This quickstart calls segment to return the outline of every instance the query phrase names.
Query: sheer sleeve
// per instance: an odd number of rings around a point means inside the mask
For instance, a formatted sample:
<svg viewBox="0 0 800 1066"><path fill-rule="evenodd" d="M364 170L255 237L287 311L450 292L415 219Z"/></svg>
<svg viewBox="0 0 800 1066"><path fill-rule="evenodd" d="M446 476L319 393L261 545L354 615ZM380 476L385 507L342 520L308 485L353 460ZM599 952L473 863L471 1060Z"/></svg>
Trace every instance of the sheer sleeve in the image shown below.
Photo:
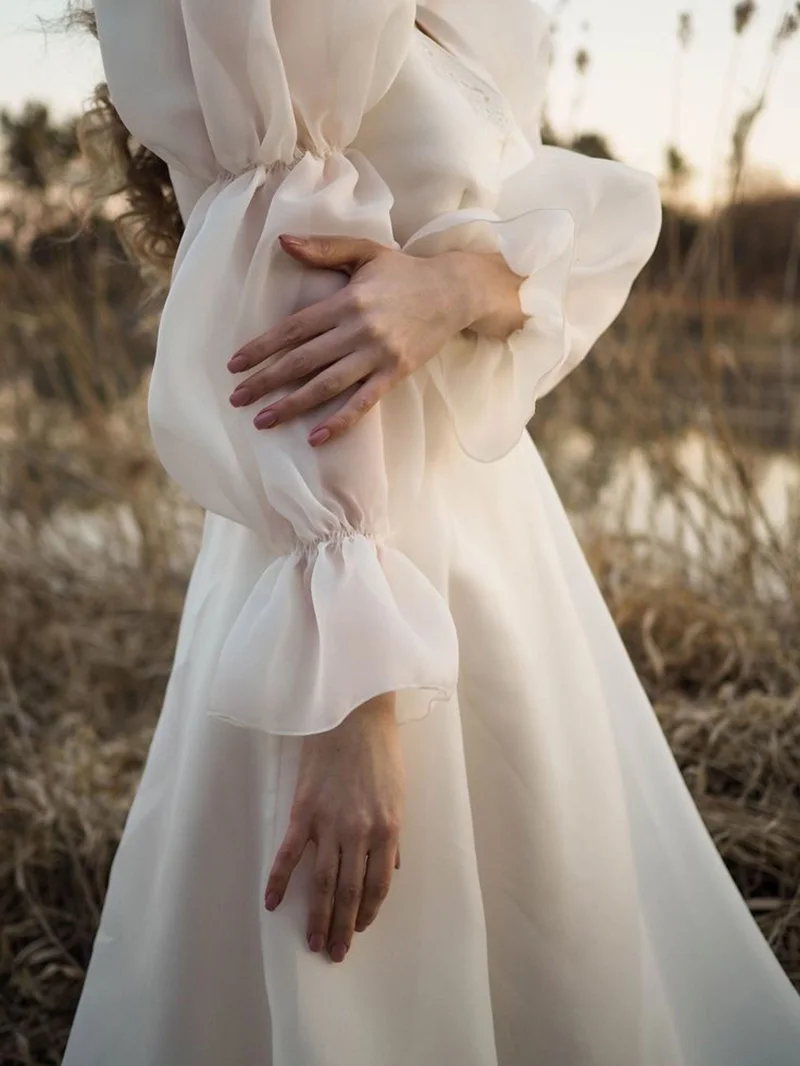
<svg viewBox="0 0 800 1066"><path fill-rule="evenodd" d="M517 442L534 414L536 402L577 366L621 311L634 280L653 252L660 226L660 202L655 181L648 176L612 162L589 159L561 149L538 146L531 161L505 183L494 215L470 209L438 218L412 237L405 247L414 254L432 254L454 248L502 252L510 268L523 278L519 294L526 324L504 341L483 337L467 329L429 364L429 371L452 418L459 441L466 452L482 462L502 458Z"/></svg>
<svg viewBox="0 0 800 1066"><path fill-rule="evenodd" d="M503 456L516 444L534 413L536 402L579 364L621 311L636 277L653 253L661 225L661 205L657 183L653 177L612 161L592 159L541 143L540 124L550 47L547 15L528 0L508 0L513 16L494 28L490 9L478 0L429 0L427 18L449 46L481 64L494 78L513 112L512 131L507 140L505 165L494 211L460 210L433 220L410 238L404 249L420 256L457 248L502 252L509 266L524 279L519 291L526 324L503 342L466 331L429 364L429 371L449 411L462 448L474 458L489 462ZM523 45L507 35L517 34L531 58L530 65L508 63L503 56L517 54Z"/></svg>
<svg viewBox="0 0 800 1066"><path fill-rule="evenodd" d="M346 437L319 450L307 445L308 418L262 433L252 426L252 413L235 409L227 402L233 383L225 364L237 348L289 313L320 299L346 282L342 274L310 272L283 253L276 239L281 232L349 234L392 244L390 191L372 166L350 146L364 112L391 84L413 26L413 7L404 0L359 0L333 5L314 0L233 1L223 5L210 0L96 0L99 33L112 99L134 135L164 158L176 174L184 203L192 203L161 322L149 398L150 423L156 450L167 471L205 508L253 530L273 561L255 583L223 646L210 694L210 713L244 726L285 734L311 734L332 728L356 707L377 694L414 688L447 697L457 676L457 642L448 606L427 578L392 543L381 409L375 409Z"/></svg>

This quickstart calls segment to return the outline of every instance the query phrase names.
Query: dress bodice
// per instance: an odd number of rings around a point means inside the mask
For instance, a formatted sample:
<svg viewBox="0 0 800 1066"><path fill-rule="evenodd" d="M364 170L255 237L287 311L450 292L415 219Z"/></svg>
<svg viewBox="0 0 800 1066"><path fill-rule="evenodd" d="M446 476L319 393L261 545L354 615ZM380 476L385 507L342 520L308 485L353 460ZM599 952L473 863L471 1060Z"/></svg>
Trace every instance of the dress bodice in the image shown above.
<svg viewBox="0 0 800 1066"><path fill-rule="evenodd" d="M391 214L395 238L402 244L418 229L444 212L465 208L493 208L509 155L519 145L522 135L503 95L488 73L479 69L417 30L396 79L384 97L366 114L353 146L364 153L378 170L395 196Z"/></svg>

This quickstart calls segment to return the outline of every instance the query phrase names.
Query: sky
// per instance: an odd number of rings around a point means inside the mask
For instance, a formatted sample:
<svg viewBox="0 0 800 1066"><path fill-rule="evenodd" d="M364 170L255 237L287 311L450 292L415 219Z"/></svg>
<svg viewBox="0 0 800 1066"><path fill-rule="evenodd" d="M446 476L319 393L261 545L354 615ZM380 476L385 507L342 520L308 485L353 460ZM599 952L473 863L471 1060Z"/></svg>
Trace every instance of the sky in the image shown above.
<svg viewBox="0 0 800 1066"><path fill-rule="evenodd" d="M606 134L620 159L661 175L666 142L675 140L696 173L694 194L705 203L713 196L720 159L724 159L734 115L755 99L770 50L770 39L788 0L760 0L756 19L736 50L731 11L734 0L567 0L559 19L554 66L550 78L549 112L557 132L593 128ZM58 115L74 113L102 74L94 43L78 36L42 32L36 17L54 17L63 10L63 0L0 0L0 107L18 107L28 98L47 100ZM758 121L752 143L752 160L758 172L780 173L787 182L800 186L800 34L785 49L772 82L767 110ZM679 11L693 12L695 35L679 66L676 30ZM572 60L581 46L592 56L588 72L579 85ZM542 6L552 11L557 0L545 0Z"/></svg>

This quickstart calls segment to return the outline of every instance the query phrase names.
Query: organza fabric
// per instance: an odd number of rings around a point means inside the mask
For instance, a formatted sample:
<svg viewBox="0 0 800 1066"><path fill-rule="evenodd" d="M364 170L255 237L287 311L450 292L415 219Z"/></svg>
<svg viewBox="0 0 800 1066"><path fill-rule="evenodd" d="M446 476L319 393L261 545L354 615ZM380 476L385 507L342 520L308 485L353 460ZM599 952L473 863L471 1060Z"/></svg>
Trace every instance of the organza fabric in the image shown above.
<svg viewBox="0 0 800 1066"><path fill-rule="evenodd" d="M64 1066L539 1066L791 1066L800 1052L798 999L758 931L700 821L525 427L538 399L579 363L622 306L657 237L660 216L656 183L633 170L541 146L538 125L547 61L546 15L527 0L271 0L96 0L98 27L112 99L134 135L168 162L186 226L162 320L150 393L154 445L166 469L208 513L187 599L165 704L117 855ZM319 450L307 446L308 419L259 433L249 412L231 408L227 359L245 341L347 282L342 274L308 271L281 252L281 232L362 235L422 256L452 247L501 251L521 278L526 325L502 344L466 331L381 402L346 438ZM307 950L303 936L311 859L306 854L277 913L263 911L263 886L288 821L302 736L331 728L370 696L395 690L409 784L401 867L379 919L337 967Z"/></svg>

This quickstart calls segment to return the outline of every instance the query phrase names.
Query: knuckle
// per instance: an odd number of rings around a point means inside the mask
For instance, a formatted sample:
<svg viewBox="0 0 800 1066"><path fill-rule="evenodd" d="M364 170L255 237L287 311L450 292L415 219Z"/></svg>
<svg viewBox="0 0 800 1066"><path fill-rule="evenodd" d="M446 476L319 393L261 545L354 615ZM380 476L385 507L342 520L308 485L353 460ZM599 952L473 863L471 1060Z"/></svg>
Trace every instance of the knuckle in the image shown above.
<svg viewBox="0 0 800 1066"><path fill-rule="evenodd" d="M341 435L347 430L354 419L345 415L339 415L328 420L326 426L329 430L333 438Z"/></svg>
<svg viewBox="0 0 800 1066"><path fill-rule="evenodd" d="M290 846L286 845L280 849L276 857L275 866L277 870L282 872L291 866L294 861L295 850Z"/></svg>
<svg viewBox="0 0 800 1066"><path fill-rule="evenodd" d="M353 311L358 312L362 312L366 311L369 305L368 297L364 288L356 282L352 282L348 287L346 297L349 308Z"/></svg>
<svg viewBox="0 0 800 1066"><path fill-rule="evenodd" d="M373 343L379 342L383 343L384 332L381 317L373 311L368 308L362 312L362 328L364 337L366 341Z"/></svg>
<svg viewBox="0 0 800 1066"><path fill-rule="evenodd" d="M285 368L286 373L293 378L298 378L306 376L312 370L310 357L306 354L297 353L287 360Z"/></svg>
<svg viewBox="0 0 800 1066"><path fill-rule="evenodd" d="M353 883L339 884L337 892L337 903L346 907L350 908L358 904L362 894L360 886Z"/></svg>
<svg viewBox="0 0 800 1066"><path fill-rule="evenodd" d="M390 816L379 819L374 826L371 834L374 841L380 845L387 845L393 842L399 834L399 824L398 820Z"/></svg>
<svg viewBox="0 0 800 1066"><path fill-rule="evenodd" d="M381 902L386 899L390 891L391 883L389 880L384 878L370 884L364 893L372 900Z"/></svg>
<svg viewBox="0 0 800 1066"><path fill-rule="evenodd" d="M366 393L358 398L355 405L356 409L359 414L364 414L373 408L378 400L378 396L377 391Z"/></svg>
<svg viewBox="0 0 800 1066"><path fill-rule="evenodd" d="M341 386L333 376L321 379L315 387L315 391L318 397L323 400L328 400L338 395L341 390Z"/></svg>
<svg viewBox="0 0 800 1066"><path fill-rule="evenodd" d="M335 878L333 872L328 870L316 871L313 877L313 886L316 892L321 895L328 895L332 894L335 886Z"/></svg>
<svg viewBox="0 0 800 1066"><path fill-rule="evenodd" d="M403 377L409 376L414 370L410 357L405 350L401 350L399 346L395 344L388 345L388 352L391 363L396 373Z"/></svg>
<svg viewBox="0 0 800 1066"><path fill-rule="evenodd" d="M345 825L344 832L346 839L351 840L361 840L367 837L371 828L371 824L368 818L364 816L352 816Z"/></svg>
<svg viewBox="0 0 800 1066"><path fill-rule="evenodd" d="M302 324L298 322L288 322L283 332L283 347L290 347L299 343L303 338L303 333Z"/></svg>

